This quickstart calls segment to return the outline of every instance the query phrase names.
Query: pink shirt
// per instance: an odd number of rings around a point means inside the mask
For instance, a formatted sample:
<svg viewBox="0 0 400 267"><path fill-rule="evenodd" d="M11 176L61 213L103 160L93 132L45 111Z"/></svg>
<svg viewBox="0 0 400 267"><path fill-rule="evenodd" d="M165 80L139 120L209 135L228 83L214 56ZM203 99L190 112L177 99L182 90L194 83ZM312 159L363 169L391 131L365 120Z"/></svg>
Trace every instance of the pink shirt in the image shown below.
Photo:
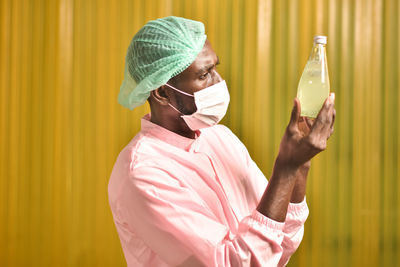
<svg viewBox="0 0 400 267"><path fill-rule="evenodd" d="M201 130L196 139L185 138L150 122L147 114L142 120L142 129L120 153L114 166L108 186L109 200L114 220L128 266L284 266L299 245L303 236L305 221L308 215L308 210L305 200L301 203L289 205L285 223L272 220L258 212L256 208L267 185L267 180L251 158L242 142L225 126L219 125Z"/></svg>

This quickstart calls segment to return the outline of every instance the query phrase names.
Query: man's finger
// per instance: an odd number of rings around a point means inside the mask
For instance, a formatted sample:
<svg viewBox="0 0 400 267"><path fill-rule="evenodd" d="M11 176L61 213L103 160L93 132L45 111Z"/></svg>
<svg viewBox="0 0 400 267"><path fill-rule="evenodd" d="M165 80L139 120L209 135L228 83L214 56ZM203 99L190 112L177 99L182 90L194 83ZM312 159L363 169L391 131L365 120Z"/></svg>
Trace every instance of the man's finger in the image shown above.
<svg viewBox="0 0 400 267"><path fill-rule="evenodd" d="M332 117L331 129L333 129L336 115L336 111L334 108L333 112Z"/></svg>
<svg viewBox="0 0 400 267"><path fill-rule="evenodd" d="M308 127L311 129L313 125L314 121L314 119L306 117L305 116L305 120L306 122Z"/></svg>
<svg viewBox="0 0 400 267"><path fill-rule="evenodd" d="M327 114L326 123L323 128L324 128L324 130L328 135L329 137L332 133L332 130L334 122L336 111L334 107L335 98L335 94L334 93L330 93L329 98L329 109Z"/></svg>
<svg viewBox="0 0 400 267"><path fill-rule="evenodd" d="M300 103L297 97L294 100L294 105L292 110L291 117L288 127L289 128L292 130L294 130L296 126L298 121L299 121L301 111L300 107Z"/></svg>
<svg viewBox="0 0 400 267"><path fill-rule="evenodd" d="M332 129L335 110L334 108L334 104L335 96L332 92L326 100L323 107L318 115L313 128L310 134L314 134L322 136L326 136L327 139L331 134L332 130Z"/></svg>
<svg viewBox="0 0 400 267"><path fill-rule="evenodd" d="M325 125L325 122L327 118L330 106L330 101L329 96L325 101L315 120L314 121L312 129L310 134L314 132L321 132L323 129Z"/></svg>
<svg viewBox="0 0 400 267"><path fill-rule="evenodd" d="M332 110L333 108L332 119L331 127L332 129L335 121L336 114L336 111L334 107L335 99L335 93L331 93L330 96L332 103Z"/></svg>

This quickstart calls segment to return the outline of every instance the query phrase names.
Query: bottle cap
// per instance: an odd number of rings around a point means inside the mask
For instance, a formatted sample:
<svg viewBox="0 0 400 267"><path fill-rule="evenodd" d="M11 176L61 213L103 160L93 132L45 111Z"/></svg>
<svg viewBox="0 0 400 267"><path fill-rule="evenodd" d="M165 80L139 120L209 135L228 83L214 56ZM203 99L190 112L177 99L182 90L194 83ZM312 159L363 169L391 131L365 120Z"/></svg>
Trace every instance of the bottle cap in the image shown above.
<svg viewBox="0 0 400 267"><path fill-rule="evenodd" d="M314 43L323 44L327 44L327 36L320 35L316 35L315 37L314 35Z"/></svg>

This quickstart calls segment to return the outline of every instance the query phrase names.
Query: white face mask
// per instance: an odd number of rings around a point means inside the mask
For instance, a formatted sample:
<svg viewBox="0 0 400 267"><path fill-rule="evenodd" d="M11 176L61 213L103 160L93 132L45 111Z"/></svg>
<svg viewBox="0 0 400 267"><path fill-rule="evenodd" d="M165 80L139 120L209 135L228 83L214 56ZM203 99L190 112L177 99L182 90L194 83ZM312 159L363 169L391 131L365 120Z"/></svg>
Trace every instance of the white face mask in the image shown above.
<svg viewBox="0 0 400 267"><path fill-rule="evenodd" d="M230 98L228 89L225 81L224 80L220 82L196 92L192 95L182 91L166 83L166 85L178 92L189 96L194 97L196 108L197 106L197 111L190 115L183 115L181 116L192 131L194 131L211 126L215 125L223 118L226 113L229 104ZM173 109L182 114L180 111L169 103L168 103Z"/></svg>

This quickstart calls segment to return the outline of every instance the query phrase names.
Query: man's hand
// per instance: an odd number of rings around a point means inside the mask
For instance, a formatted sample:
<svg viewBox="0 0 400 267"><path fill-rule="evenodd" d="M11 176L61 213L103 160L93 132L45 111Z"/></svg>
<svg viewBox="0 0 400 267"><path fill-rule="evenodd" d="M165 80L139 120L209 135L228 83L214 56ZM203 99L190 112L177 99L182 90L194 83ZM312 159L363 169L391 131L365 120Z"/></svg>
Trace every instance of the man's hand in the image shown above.
<svg viewBox="0 0 400 267"><path fill-rule="evenodd" d="M276 163L284 168L297 169L305 164L307 165L312 158L320 152L326 149L328 139L333 132L336 113L334 106L335 95L332 92L325 102L317 117L313 122L307 118L300 117L300 103L298 99L295 99L290 121L287 127L280 145L280 148Z"/></svg>
<svg viewBox="0 0 400 267"><path fill-rule="evenodd" d="M288 205L291 200L294 203L301 202L304 198L306 186L306 178L310 161L314 156L325 149L327 140L333 132L333 126L335 118L334 99L334 94L331 94L325 102L320 112L313 123L305 118L300 119L300 104L298 98L295 99L294 106L289 124L282 139L278 156L275 162L274 168L266 189L257 207L259 212L272 219L281 222L285 221ZM303 124L306 122L307 126Z"/></svg>

